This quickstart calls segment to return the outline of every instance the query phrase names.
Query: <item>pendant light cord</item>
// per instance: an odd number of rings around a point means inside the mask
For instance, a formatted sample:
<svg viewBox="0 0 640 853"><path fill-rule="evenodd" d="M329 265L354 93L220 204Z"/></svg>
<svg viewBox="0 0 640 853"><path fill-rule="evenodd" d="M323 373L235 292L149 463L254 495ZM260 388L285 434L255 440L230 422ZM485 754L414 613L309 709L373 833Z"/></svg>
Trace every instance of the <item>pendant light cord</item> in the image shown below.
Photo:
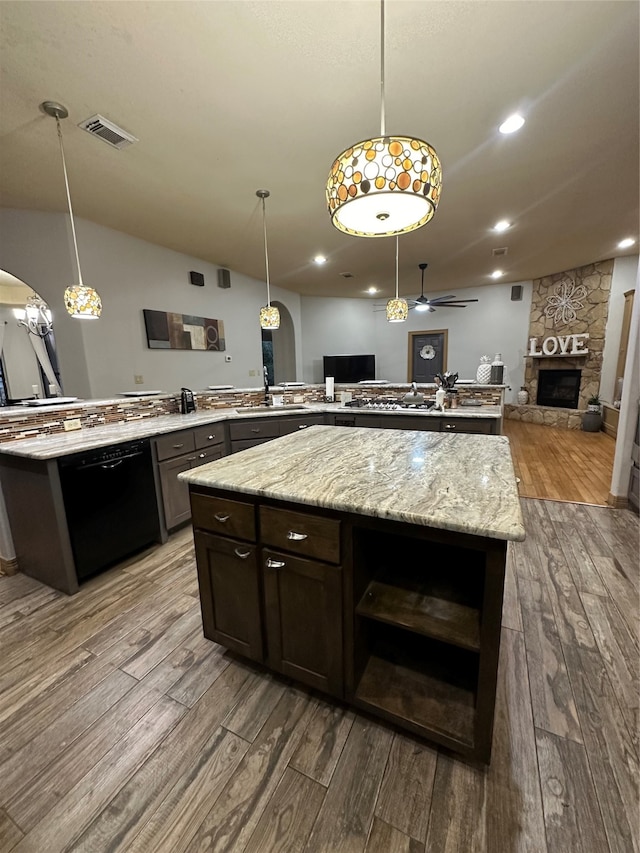
<svg viewBox="0 0 640 853"><path fill-rule="evenodd" d="M399 238L400 237L396 236L396 248L395 269L396 291L395 295L397 300L399 296L398 291L398 283L399 275L398 271L399 261Z"/></svg>
<svg viewBox="0 0 640 853"><path fill-rule="evenodd" d="M380 134L383 138L385 135L386 130L385 115L385 19L384 0L381 0L381 130Z"/></svg>
<svg viewBox="0 0 640 853"><path fill-rule="evenodd" d="M269 268L267 240L266 214L265 201L263 196L262 200L263 222L265 256L266 276L267 298L267 306L270 306L270 291Z"/></svg>
<svg viewBox="0 0 640 853"><path fill-rule="evenodd" d="M55 115L62 159L64 176L68 203L71 226L76 261L78 274L79 285L84 288L80 266L77 241L71 200L64 151L63 144L60 121L57 115Z"/></svg>

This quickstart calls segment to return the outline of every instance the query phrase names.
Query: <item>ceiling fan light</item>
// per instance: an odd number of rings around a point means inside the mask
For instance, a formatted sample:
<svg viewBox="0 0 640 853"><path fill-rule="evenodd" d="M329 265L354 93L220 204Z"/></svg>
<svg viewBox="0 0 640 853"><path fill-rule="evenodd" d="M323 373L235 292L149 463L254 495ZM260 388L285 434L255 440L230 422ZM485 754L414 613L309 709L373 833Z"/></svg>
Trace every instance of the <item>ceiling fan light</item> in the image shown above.
<svg viewBox="0 0 640 853"><path fill-rule="evenodd" d="M424 302L422 302L418 298L417 303L414 307L417 312L427 312L433 310L429 305Z"/></svg>
<svg viewBox="0 0 640 853"><path fill-rule="evenodd" d="M266 330L274 330L279 328L280 324L280 317L279 310L276 306L268 305L260 308L260 328Z"/></svg>
<svg viewBox="0 0 640 853"><path fill-rule="evenodd" d="M102 310L102 303L99 295L95 289L82 285L74 285L69 287L65 290L64 297L65 306L67 311L73 318L82 319L96 319L100 317Z"/></svg>
<svg viewBox="0 0 640 853"><path fill-rule="evenodd" d="M441 194L442 171L440 161L434 149L422 140L410 137L385 135L362 141L348 148L337 157L330 171L326 189L327 206L334 226L345 233L355 236L380 237L407 233L425 225L435 214Z"/></svg>
<svg viewBox="0 0 640 853"><path fill-rule="evenodd" d="M403 322L407 320L408 316L408 304L405 299L396 297L388 300L386 307L386 320L391 323Z"/></svg>

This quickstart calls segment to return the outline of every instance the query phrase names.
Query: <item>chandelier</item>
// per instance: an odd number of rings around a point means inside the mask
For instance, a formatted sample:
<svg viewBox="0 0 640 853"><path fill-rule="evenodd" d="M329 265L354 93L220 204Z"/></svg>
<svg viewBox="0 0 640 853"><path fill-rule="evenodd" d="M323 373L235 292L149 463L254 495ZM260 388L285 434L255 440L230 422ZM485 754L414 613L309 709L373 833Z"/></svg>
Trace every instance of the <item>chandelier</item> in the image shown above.
<svg viewBox="0 0 640 853"><path fill-rule="evenodd" d="M65 290L64 299L66 310L72 317L82 319L94 319L100 316L102 309L102 305L100 297L96 290L88 286L84 285L80 266L76 233L71 201L61 129L60 120L68 117L68 110L61 104L51 101L46 101L41 104L41 109L48 115L55 118L60 147L71 227L77 271L78 284L70 286Z"/></svg>
<svg viewBox="0 0 640 853"><path fill-rule="evenodd" d="M380 136L364 140L349 147L336 158L331 168L326 188L326 199L332 222L339 230L355 236L376 237L407 233L425 225L434 215L440 198L442 178L441 164L435 149L426 142L414 136L391 136L386 134L385 121L385 77L384 0L381 0L381 121Z"/></svg>
<svg viewBox="0 0 640 853"><path fill-rule="evenodd" d="M25 327L29 333L44 339L53 329L52 313L46 302L37 294L33 294L27 298L24 309L14 309L15 316L18 320L18 325Z"/></svg>

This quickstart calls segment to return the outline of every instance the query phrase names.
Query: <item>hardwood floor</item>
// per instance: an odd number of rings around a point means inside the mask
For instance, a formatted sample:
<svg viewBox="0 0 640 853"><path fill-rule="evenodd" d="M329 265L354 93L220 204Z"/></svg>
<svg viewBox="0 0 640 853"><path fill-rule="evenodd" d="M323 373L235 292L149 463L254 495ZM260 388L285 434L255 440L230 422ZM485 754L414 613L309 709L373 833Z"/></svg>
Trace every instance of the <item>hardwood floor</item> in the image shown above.
<svg viewBox="0 0 640 853"><path fill-rule="evenodd" d="M515 853L629 853L640 850L638 811L638 518L627 510L523 499L528 539L510 546L492 761L489 769L476 767L239 659L202 637L191 529L89 582L72 599L22 575L0 578L0 849L5 853L73 851L144 853L212 851L238 853Z"/></svg>
<svg viewBox="0 0 640 853"><path fill-rule="evenodd" d="M503 419L503 433L510 439L516 474L520 478L519 491L520 497L526 497L586 503L605 506L610 491L615 445L615 440L603 432L585 432L581 430L569 430Z"/></svg>

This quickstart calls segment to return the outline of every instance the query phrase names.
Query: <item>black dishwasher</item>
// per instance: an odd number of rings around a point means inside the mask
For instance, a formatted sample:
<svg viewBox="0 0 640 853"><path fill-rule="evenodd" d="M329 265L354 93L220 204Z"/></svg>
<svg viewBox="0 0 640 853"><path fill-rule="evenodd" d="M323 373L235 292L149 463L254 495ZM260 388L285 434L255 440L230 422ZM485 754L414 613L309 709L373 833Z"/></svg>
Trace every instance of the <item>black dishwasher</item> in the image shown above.
<svg viewBox="0 0 640 853"><path fill-rule="evenodd" d="M160 524L150 443L148 439L129 442L74 454L60 459L58 463L67 522L78 580L86 579L155 541L160 541Z"/></svg>

